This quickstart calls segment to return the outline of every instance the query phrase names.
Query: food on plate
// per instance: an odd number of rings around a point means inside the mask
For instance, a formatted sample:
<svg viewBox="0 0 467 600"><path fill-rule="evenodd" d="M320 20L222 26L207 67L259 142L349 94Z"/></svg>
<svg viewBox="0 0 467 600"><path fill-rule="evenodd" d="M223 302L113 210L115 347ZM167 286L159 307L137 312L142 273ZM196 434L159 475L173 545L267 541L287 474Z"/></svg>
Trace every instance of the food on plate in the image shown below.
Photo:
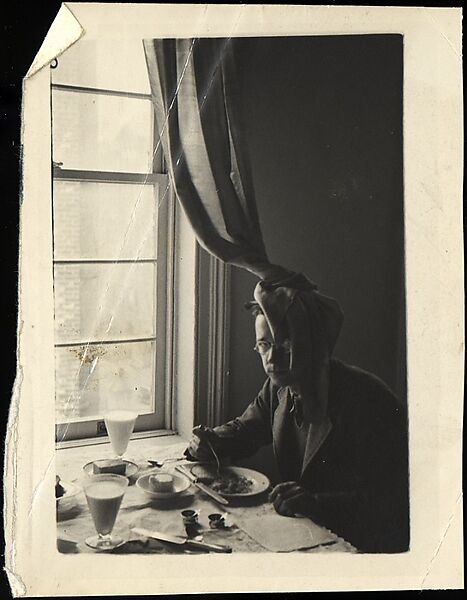
<svg viewBox="0 0 467 600"><path fill-rule="evenodd" d="M125 475L126 471L126 463L119 459L109 459L105 460L100 460L93 463L93 474L105 474L109 473L121 475Z"/></svg>
<svg viewBox="0 0 467 600"><path fill-rule="evenodd" d="M65 490L63 487L60 482L61 481L59 476L57 474L56 476L55 492L55 496L56 498L60 498L65 494Z"/></svg>
<svg viewBox="0 0 467 600"><path fill-rule="evenodd" d="M220 494L245 494L251 491L253 481L241 475L231 472L223 474L219 477L204 479L209 487Z"/></svg>
<svg viewBox="0 0 467 600"><path fill-rule="evenodd" d="M169 474L163 473L152 475L149 478L149 484L153 491L158 492L166 492L164 493L172 492L174 488L174 481L173 477Z"/></svg>

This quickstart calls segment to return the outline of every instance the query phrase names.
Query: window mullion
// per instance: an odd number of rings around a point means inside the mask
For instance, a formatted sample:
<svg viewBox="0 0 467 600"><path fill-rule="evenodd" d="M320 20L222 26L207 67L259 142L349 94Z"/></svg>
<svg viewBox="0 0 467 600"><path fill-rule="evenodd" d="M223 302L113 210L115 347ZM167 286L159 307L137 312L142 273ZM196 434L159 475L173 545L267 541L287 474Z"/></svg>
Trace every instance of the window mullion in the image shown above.
<svg viewBox="0 0 467 600"><path fill-rule="evenodd" d="M54 259L53 263L56 265L73 264L83 265L96 264L130 264L134 263L143 264L153 264L157 263L157 259L142 259L137 258L133 259Z"/></svg>
<svg viewBox="0 0 467 600"><path fill-rule="evenodd" d="M65 169L58 165L54 165L53 170L54 179L64 181L85 182L104 183L149 184L147 185L162 184L166 179L166 175L159 173L144 173L88 170L74 169Z"/></svg>
<svg viewBox="0 0 467 600"><path fill-rule="evenodd" d="M101 345L133 343L139 343L143 342L154 341L157 339L155 335L153 336L148 336L137 338L118 339L110 340L89 340L73 342L60 342L53 344L57 348L62 348L83 346L90 345Z"/></svg>
<svg viewBox="0 0 467 600"><path fill-rule="evenodd" d="M146 100L151 100L151 94L147 94L139 92L132 92L91 87L65 84L52 83L50 87L54 90L78 93L112 96Z"/></svg>

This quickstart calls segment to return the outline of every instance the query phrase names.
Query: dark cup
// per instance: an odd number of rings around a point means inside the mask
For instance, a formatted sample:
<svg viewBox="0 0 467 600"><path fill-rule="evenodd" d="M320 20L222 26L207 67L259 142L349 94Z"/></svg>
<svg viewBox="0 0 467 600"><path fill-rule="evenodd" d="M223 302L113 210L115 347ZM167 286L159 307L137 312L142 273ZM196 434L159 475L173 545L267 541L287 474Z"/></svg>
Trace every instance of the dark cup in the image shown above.
<svg viewBox="0 0 467 600"><path fill-rule="evenodd" d="M198 512L194 510L190 509L186 509L181 512L181 517L182 515L183 522L185 525L196 524L198 521Z"/></svg>
<svg viewBox="0 0 467 600"><path fill-rule="evenodd" d="M218 513L213 513L208 516L209 522L209 527L215 529L219 528L223 528L225 525L225 520L223 515Z"/></svg>

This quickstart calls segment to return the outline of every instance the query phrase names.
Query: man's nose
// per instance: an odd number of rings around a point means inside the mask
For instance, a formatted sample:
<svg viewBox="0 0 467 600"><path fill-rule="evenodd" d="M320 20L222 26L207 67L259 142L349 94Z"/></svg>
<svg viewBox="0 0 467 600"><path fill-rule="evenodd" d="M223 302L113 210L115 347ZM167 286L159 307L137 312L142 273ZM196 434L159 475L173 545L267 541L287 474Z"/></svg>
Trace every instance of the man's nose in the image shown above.
<svg viewBox="0 0 467 600"><path fill-rule="evenodd" d="M269 351L269 357L268 357L271 362L274 362L280 355L280 350L274 345L272 345Z"/></svg>

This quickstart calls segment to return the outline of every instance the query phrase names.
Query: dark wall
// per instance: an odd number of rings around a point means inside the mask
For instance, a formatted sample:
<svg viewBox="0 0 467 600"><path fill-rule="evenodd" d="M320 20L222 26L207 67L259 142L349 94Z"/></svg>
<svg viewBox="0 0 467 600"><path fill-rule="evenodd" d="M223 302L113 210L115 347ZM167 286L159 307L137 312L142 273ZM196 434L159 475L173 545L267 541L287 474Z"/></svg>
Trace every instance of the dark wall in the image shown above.
<svg viewBox="0 0 467 600"><path fill-rule="evenodd" d="M341 359L376 373L405 401L405 341L402 138L402 37L397 35L375 36L349 36L246 39L236 40L246 130L259 213L265 242L271 261L304 273L318 284L322 292L338 299L345 314L345 322L335 353ZM251 316L241 307L250 298L257 279L247 273L233 267L232 281L230 399L227 416L232 417L241 412L258 391L264 379L259 360L252 351L254 336Z"/></svg>

